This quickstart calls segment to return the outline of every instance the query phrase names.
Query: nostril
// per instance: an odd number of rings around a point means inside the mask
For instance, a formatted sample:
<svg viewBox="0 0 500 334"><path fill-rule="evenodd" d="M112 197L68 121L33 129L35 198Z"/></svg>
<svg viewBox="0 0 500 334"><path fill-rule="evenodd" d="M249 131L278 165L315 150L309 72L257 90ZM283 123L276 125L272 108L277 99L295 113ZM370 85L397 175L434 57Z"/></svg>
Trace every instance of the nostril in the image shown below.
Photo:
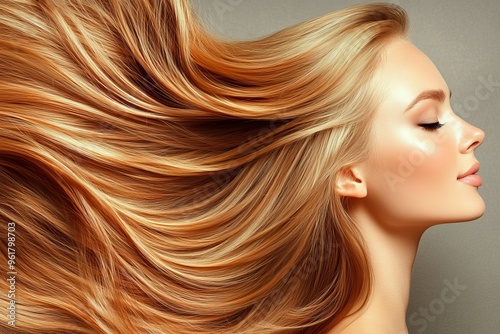
<svg viewBox="0 0 500 334"><path fill-rule="evenodd" d="M484 140L485 136L485 135L484 131L479 128L472 126L472 130L470 133L470 142L467 146L466 144L467 149L466 150L468 151L476 149L477 147L481 145Z"/></svg>

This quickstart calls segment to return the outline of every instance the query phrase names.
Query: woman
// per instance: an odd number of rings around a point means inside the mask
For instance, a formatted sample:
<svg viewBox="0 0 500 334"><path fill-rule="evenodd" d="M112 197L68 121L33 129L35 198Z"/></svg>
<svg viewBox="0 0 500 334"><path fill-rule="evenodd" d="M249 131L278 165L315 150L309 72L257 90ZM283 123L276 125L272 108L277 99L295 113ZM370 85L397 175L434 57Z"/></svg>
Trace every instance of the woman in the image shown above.
<svg viewBox="0 0 500 334"><path fill-rule="evenodd" d="M11 1L0 3L0 137L0 213L3 222L15 225L15 323L1 323L2 332L19 333L403 333L411 267L420 236L427 227L440 223L478 218L485 209L476 189L479 176L461 177L476 170L474 151L485 135L455 115L449 105L450 91L431 62L406 39L406 13L395 5L372 4L353 7L291 27L266 38L248 42L223 42L206 33L194 18L187 0L71 1ZM2 259L7 262L7 238L2 239ZM2 306L10 306L7 294L2 294ZM8 282L2 281L2 289L9 290Z"/></svg>

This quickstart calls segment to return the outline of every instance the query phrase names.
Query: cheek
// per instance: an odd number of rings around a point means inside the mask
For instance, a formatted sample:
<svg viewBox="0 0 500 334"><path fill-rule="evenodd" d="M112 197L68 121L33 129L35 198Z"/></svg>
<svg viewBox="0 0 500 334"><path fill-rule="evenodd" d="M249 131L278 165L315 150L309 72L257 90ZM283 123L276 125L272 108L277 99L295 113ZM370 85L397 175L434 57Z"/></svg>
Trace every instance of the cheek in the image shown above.
<svg viewBox="0 0 500 334"><path fill-rule="evenodd" d="M379 181L377 186L394 192L399 188L411 185L417 189L426 188L429 183L441 182L456 179L456 172L454 162L456 158L454 145L453 141L442 132L437 132L433 133L419 133L415 134L395 133L386 137L384 141L385 145L378 145L378 149L375 152L371 165L376 167L370 168L371 180L384 180L385 185L381 185Z"/></svg>
<svg viewBox="0 0 500 334"><path fill-rule="evenodd" d="M378 145L367 165L368 175L367 182L368 192L372 206L392 215L399 217L421 216L423 211L441 202L456 181L457 172L456 165L456 150L454 142L451 138L438 133L420 133L412 136L395 133L384 138L383 145Z"/></svg>
<svg viewBox="0 0 500 334"><path fill-rule="evenodd" d="M396 172L404 178L406 183L414 186L418 189L428 189L429 187L434 191L440 190L439 185L449 181L456 179L456 168L455 164L456 156L454 146L452 141L442 138L438 140L438 137L428 137L417 142L401 147L401 151L397 158L397 168ZM393 162L394 164L394 157L392 157ZM404 177L401 173L405 173Z"/></svg>

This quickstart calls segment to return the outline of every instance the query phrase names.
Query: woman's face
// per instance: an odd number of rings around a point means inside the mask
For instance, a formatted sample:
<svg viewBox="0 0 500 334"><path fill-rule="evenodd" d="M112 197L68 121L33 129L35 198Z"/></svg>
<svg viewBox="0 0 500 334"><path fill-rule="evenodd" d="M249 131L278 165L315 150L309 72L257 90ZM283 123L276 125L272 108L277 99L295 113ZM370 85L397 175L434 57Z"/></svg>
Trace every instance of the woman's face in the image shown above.
<svg viewBox="0 0 500 334"><path fill-rule="evenodd" d="M386 93L385 97L375 114L371 142L371 153L368 159L362 166L366 180L367 194L363 201L373 215L387 224L430 225L448 222L466 221L478 218L484 213L485 205L477 190L481 180L478 175L459 180L459 176L463 175L478 165L474 152L484 139L484 132L468 123L453 112L450 105L450 90L437 69L427 56L408 41L398 40L391 43L387 50L386 57L375 78L378 87ZM418 102L413 103L418 96Z"/></svg>

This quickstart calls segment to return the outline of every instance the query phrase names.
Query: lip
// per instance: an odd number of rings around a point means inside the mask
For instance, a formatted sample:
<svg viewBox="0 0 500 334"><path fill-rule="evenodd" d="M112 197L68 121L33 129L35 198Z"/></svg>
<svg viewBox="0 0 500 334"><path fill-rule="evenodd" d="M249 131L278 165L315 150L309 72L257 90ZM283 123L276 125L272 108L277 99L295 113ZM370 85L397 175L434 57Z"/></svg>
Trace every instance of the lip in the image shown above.
<svg viewBox="0 0 500 334"><path fill-rule="evenodd" d="M460 179L466 177L470 175L475 174L479 171L480 167L480 166L479 162L475 162L469 169L469 170L464 173L460 175L459 175L457 179Z"/></svg>
<svg viewBox="0 0 500 334"><path fill-rule="evenodd" d="M458 176L457 180L466 184L473 186L481 186L482 184L482 180L481 176L475 174L479 171L480 167L480 166L479 162L476 162L470 167L468 171Z"/></svg>

